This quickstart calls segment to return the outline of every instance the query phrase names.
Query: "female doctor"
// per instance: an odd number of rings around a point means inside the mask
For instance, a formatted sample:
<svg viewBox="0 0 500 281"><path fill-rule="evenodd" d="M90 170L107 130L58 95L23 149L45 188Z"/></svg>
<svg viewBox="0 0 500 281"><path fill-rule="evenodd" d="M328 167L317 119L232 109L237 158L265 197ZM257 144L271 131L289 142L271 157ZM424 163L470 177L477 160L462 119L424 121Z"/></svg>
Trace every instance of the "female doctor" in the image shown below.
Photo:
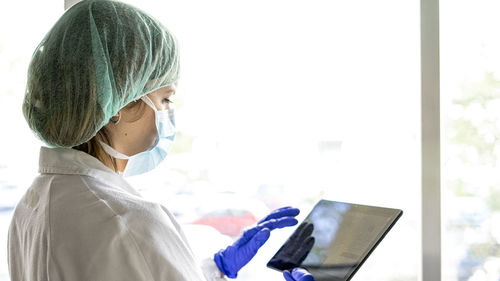
<svg viewBox="0 0 500 281"><path fill-rule="evenodd" d="M179 53L177 41L161 23L145 13L127 4L105 0L83 0L66 11L46 35L36 49L30 62L23 112L30 127L48 146L40 148L39 173L16 207L8 232L8 264L12 281L52 281L195 280L214 280L237 277L238 271L249 262L268 238L271 230L296 225L297 208L285 207L274 211L254 226L245 230L240 238L232 245L199 262L195 258L183 232L173 215L163 205L145 200L124 178L152 170L166 157L175 137L174 113L169 100L175 94L179 73ZM284 271L285 280L314 280L304 269L297 268L290 272Z"/></svg>

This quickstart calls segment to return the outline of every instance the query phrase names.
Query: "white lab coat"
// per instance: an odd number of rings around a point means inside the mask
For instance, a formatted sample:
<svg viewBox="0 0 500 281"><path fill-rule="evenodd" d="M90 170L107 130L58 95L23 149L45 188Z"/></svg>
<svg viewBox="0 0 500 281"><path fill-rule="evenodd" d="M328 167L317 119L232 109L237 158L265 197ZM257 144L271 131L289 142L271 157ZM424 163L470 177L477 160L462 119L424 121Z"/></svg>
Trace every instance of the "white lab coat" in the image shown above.
<svg viewBox="0 0 500 281"><path fill-rule="evenodd" d="M55 149L42 147L40 153L40 174L16 206L8 233L8 264L12 281L171 281L227 280L220 277L220 272L211 257L198 261L195 257L181 228L173 215L163 205L146 200L119 175L88 154L72 149Z"/></svg>

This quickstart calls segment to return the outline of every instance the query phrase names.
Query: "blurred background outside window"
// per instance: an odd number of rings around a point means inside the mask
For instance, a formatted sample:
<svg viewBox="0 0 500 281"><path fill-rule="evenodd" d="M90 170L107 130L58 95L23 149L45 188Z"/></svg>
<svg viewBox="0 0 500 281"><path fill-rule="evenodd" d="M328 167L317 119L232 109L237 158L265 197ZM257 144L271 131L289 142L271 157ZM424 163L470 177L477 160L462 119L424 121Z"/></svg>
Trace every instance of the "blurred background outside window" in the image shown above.
<svg viewBox="0 0 500 281"><path fill-rule="evenodd" d="M459 1L443 0L441 4L441 68L442 152L442 213L443 217L442 256L443 280L472 281L500 281L500 52L499 19L500 2L489 0Z"/></svg>
<svg viewBox="0 0 500 281"><path fill-rule="evenodd" d="M14 208L37 174L39 149L43 142L35 138L24 119L21 108L26 82L27 69L32 54L39 43L64 10L63 1L42 1L29 0L25 1L0 1L0 8L0 129L1 133L0 148L0 281L9 281L7 262L7 233Z"/></svg>

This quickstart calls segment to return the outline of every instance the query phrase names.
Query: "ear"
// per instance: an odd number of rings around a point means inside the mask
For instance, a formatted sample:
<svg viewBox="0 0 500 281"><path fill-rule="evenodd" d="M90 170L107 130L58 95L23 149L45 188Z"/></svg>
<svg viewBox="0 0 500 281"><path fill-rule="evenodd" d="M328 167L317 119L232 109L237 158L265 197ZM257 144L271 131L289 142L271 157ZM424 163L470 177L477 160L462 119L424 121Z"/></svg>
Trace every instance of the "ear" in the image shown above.
<svg viewBox="0 0 500 281"><path fill-rule="evenodd" d="M118 114L110 118L109 122L114 125L116 125L120 122L121 118L121 111L120 111L117 113Z"/></svg>

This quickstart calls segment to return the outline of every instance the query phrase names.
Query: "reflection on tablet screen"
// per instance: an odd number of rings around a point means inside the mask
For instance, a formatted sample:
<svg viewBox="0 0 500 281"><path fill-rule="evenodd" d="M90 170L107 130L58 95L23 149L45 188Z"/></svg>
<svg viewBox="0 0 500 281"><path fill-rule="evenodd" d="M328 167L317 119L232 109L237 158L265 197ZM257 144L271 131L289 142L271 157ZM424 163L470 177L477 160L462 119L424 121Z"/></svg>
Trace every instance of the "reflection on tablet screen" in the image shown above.
<svg viewBox="0 0 500 281"><path fill-rule="evenodd" d="M368 206L333 201L321 200L313 209L309 215L269 262L267 266L280 270L290 269L300 266L310 270L317 280L346 280L354 273L401 214L400 210Z"/></svg>

